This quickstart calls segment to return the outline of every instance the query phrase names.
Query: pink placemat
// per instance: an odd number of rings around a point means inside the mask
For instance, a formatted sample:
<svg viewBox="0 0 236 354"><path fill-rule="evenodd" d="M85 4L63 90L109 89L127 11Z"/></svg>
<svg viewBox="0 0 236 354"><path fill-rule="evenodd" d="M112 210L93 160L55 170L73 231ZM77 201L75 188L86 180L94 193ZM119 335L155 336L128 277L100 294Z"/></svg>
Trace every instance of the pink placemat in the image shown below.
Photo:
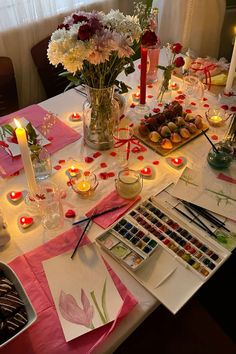
<svg viewBox="0 0 236 354"><path fill-rule="evenodd" d="M116 191L113 191L103 199L93 208L85 215L89 216L93 214L94 208L97 214L98 213L110 208L124 204L125 204L125 206L114 211L103 215L98 217L92 220L96 223L96 224L105 229L107 228L128 211L135 203L141 199L140 195L132 199L125 199L119 196Z"/></svg>
<svg viewBox="0 0 236 354"><path fill-rule="evenodd" d="M52 143L46 147L49 153L53 153L61 149L67 145L79 139L80 139L81 135L77 132L62 122L55 116L55 123L50 129L46 136ZM40 127L44 122L44 117L48 112L39 106L37 105L32 105L28 107L6 116L1 117L1 125L11 122L14 118L21 117L25 118L32 123L34 127L40 131ZM4 178L8 177L15 173L23 168L21 157L19 156L12 158L4 149L0 147L0 176Z"/></svg>
<svg viewBox="0 0 236 354"><path fill-rule="evenodd" d="M1 354L79 354L88 354L93 352L96 347L106 339L109 335L119 324L124 316L126 316L134 307L137 303L136 299L132 295L123 284L107 263L106 265L119 292L124 302L120 312L116 320L108 324L79 337L67 343L65 340L59 320L49 288L42 264L43 261L50 258L73 249L78 239L78 233L80 229L76 227L62 234L50 241L30 252L16 258L9 264L18 276L31 300L34 307L37 313L37 320L31 327L10 343L1 349ZM89 242L86 236L82 241L81 246Z"/></svg>

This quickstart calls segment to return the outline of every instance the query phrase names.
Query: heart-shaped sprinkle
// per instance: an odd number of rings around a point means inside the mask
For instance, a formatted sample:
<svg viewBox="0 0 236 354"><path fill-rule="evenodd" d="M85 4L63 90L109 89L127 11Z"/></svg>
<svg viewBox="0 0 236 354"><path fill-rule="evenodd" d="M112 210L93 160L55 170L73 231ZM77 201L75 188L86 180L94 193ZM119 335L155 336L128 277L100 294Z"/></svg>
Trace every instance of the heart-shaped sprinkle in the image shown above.
<svg viewBox="0 0 236 354"><path fill-rule="evenodd" d="M91 163L95 160L91 157L87 156L88 157L84 157L86 158L84 159L86 163Z"/></svg>
<svg viewBox="0 0 236 354"><path fill-rule="evenodd" d="M61 166L59 165L57 165L53 167L55 170L60 170L61 168Z"/></svg>
<svg viewBox="0 0 236 354"><path fill-rule="evenodd" d="M101 152L98 151L93 154L93 158L96 158L102 155Z"/></svg>
<svg viewBox="0 0 236 354"><path fill-rule="evenodd" d="M71 209L68 209L65 214L65 217L70 218L74 218L76 215L75 211Z"/></svg>

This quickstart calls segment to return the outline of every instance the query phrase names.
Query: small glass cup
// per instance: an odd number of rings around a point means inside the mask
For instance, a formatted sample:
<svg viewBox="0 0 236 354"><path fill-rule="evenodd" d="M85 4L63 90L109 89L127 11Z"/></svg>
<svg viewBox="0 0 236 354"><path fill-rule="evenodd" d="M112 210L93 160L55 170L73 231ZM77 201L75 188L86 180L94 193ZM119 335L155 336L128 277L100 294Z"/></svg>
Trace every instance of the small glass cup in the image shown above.
<svg viewBox="0 0 236 354"><path fill-rule="evenodd" d="M206 117L208 122L210 126L215 127L219 127L223 126L226 121L231 117L231 113L227 113L226 111L221 108L217 107L213 108L210 108L206 113Z"/></svg>
<svg viewBox="0 0 236 354"><path fill-rule="evenodd" d="M115 140L114 148L117 148L117 158L120 165L120 166L124 168L128 166L128 162L130 153L131 152L127 150L130 149L130 139L132 138L133 134L133 129L130 127L117 127L117 128L114 133L114 142Z"/></svg>
<svg viewBox="0 0 236 354"><path fill-rule="evenodd" d="M51 156L45 147L38 147L38 148L33 151L33 153L31 150L31 158L34 171L36 180L41 181L46 179L51 176L52 172Z"/></svg>
<svg viewBox="0 0 236 354"><path fill-rule="evenodd" d="M202 98L203 100L204 92L204 85L196 76L188 75L183 77L183 92L186 96L185 103L185 108L189 107L190 103L192 99L196 99L201 102Z"/></svg>
<svg viewBox="0 0 236 354"><path fill-rule="evenodd" d="M212 147L208 154L207 159L208 162L211 167L215 169L220 170L228 168L233 160L234 153L234 149L228 141L223 141L216 144L215 145L215 146L218 151L217 153Z"/></svg>
<svg viewBox="0 0 236 354"><path fill-rule="evenodd" d="M126 169L121 171L120 171L118 175L118 179L115 180L116 190L118 194L122 197L126 199L132 199L136 197L141 191L143 186L143 182L142 177L139 172L130 169Z"/></svg>
<svg viewBox="0 0 236 354"><path fill-rule="evenodd" d="M59 228L63 226L64 222L63 208L62 208L60 192L58 188L54 183L48 182L43 182L38 185L38 189L37 193L33 195L33 198L40 211L42 224L46 229L50 230Z"/></svg>
<svg viewBox="0 0 236 354"><path fill-rule="evenodd" d="M98 185L98 181L96 175L91 172L87 171L83 173L71 178L70 180L71 182L72 189L77 193L79 197L83 199L87 199L93 196L96 189Z"/></svg>

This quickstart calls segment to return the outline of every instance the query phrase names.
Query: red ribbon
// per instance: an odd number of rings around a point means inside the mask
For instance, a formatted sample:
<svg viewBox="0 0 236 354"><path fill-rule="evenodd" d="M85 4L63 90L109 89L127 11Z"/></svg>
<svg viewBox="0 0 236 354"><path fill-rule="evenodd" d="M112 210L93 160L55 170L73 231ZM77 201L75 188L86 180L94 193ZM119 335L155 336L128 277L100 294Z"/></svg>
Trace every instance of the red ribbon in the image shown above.
<svg viewBox="0 0 236 354"><path fill-rule="evenodd" d="M197 61L193 61L190 66L190 69L194 71L195 73L199 72L203 72L205 76L205 82L208 86L209 91L211 87L211 77L210 70L214 70L216 68L216 64L212 63L206 66L199 68L193 66L196 65L202 65L202 63Z"/></svg>
<svg viewBox="0 0 236 354"><path fill-rule="evenodd" d="M142 146L138 140L132 136L129 138L119 138L115 136L113 136L113 137L115 141L114 148L118 148L126 144L127 144L127 150L126 160L128 161L130 154L130 150L131 144L133 144L139 146L141 149L142 147ZM129 128L120 128L119 131L124 130L129 131Z"/></svg>

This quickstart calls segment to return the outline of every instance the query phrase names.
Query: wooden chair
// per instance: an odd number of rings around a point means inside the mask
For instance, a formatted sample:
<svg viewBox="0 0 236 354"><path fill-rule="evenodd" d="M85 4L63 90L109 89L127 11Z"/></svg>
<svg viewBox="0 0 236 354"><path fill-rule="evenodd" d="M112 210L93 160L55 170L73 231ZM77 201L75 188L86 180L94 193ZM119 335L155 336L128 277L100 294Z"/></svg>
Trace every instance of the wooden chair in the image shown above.
<svg viewBox="0 0 236 354"><path fill-rule="evenodd" d="M49 61L47 57L47 52L48 44L50 37L47 37L35 45L31 49L31 54L34 62L37 68L37 70L43 85L46 92L47 98L49 98L59 94L63 92L69 83L68 78L57 76L64 71L62 65L58 65L58 67L54 67Z"/></svg>
<svg viewBox="0 0 236 354"><path fill-rule="evenodd" d="M7 57L0 57L0 117L8 114L18 110L19 106L18 103L18 98L14 70L11 59Z"/></svg>

